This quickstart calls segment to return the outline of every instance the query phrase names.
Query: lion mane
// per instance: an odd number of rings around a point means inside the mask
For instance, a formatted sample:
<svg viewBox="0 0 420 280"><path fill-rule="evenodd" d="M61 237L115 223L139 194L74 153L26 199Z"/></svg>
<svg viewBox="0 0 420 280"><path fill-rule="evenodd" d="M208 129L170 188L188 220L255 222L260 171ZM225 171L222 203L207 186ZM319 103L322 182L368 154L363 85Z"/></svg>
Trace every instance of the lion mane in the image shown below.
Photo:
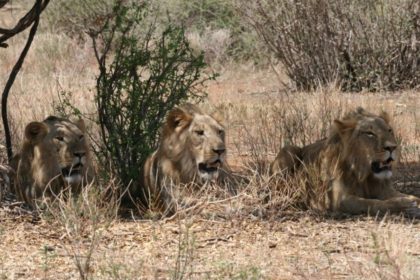
<svg viewBox="0 0 420 280"><path fill-rule="evenodd" d="M398 145L391 126L388 114L384 112L379 115L372 114L359 107L355 110L348 113L343 119L334 121L328 138L320 140L305 147L287 146L281 149L271 166L271 173L280 173L295 176L302 174L307 177L319 177L317 178L308 178L307 182L320 182L319 184L309 185L308 193L315 194L309 197L309 204L315 208L352 214L386 212L401 212L407 210L414 209L420 201L417 197L398 192L392 186L393 165L398 159Z"/></svg>
<svg viewBox="0 0 420 280"><path fill-rule="evenodd" d="M223 125L219 118L215 115L210 115L205 113L199 108L192 104L188 103L181 106L176 107L169 112L163 125L161 138L157 150L148 157L143 167L142 181L137 192L142 192L142 197L146 197L147 204L150 205L151 199L158 209L166 215L173 215L176 211L176 204L172 193L179 185L192 183L203 185L209 182L219 181L222 176L225 165L226 148L225 143L225 130Z"/></svg>
<svg viewBox="0 0 420 280"><path fill-rule="evenodd" d="M24 139L19 152L12 160L11 165L15 170L14 187L14 191L18 199L24 201L34 208L46 196L57 195L61 191L67 188L76 193L80 192L82 185L92 180L93 176L93 170L90 153L85 135L85 126L82 119L74 123L66 119L53 116L50 116L41 122L31 122L26 126L24 134Z"/></svg>

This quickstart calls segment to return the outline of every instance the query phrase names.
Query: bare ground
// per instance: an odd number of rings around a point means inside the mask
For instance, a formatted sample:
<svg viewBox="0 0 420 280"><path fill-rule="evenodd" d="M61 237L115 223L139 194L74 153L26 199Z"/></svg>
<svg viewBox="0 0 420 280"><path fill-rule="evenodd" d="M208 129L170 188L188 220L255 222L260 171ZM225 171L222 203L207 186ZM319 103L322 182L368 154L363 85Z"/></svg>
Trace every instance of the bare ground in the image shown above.
<svg viewBox="0 0 420 280"><path fill-rule="evenodd" d="M379 218L367 217L325 218L307 213L282 213L269 220L261 220L252 216L208 219L195 215L186 219L171 221L131 221L115 220L108 226L97 230L100 236L91 257L91 264L86 272L90 279L301 279L417 279L420 272L420 224L396 216ZM34 222L31 216L21 215L5 215L1 214L0 271L3 279L76 279L80 277L75 261L78 256L83 264L92 241L89 230L76 239L69 239L65 230L59 225L41 220Z"/></svg>

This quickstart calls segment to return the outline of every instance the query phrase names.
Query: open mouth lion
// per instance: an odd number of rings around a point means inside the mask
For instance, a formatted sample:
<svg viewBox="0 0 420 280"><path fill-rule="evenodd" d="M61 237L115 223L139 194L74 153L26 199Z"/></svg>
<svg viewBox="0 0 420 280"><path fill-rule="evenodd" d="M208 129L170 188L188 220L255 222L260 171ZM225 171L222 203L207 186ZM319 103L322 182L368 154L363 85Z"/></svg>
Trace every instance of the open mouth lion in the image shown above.
<svg viewBox="0 0 420 280"><path fill-rule="evenodd" d="M67 183L70 184L76 184L80 183L82 178L82 174L83 164L81 163L77 163L77 164L69 166L63 167L61 170L62 175Z"/></svg>
<svg viewBox="0 0 420 280"><path fill-rule="evenodd" d="M222 164L222 162L220 159L216 159L215 161L205 163L203 162L198 164L198 168L200 175L210 175L214 173L218 172L219 168Z"/></svg>
<svg viewBox="0 0 420 280"><path fill-rule="evenodd" d="M187 103L181 106L173 108L168 114L162 129L162 136L157 150L148 157L144 165L141 184L135 185L130 189L131 196L135 195L140 197L149 207L152 203L166 215L173 215L177 208L176 200L180 198L180 187L187 184L194 183L194 185L203 186L210 182L222 182L226 174L226 161L225 129L219 115L206 113L193 104ZM152 194L156 199L152 200L144 194Z"/></svg>
<svg viewBox="0 0 420 280"><path fill-rule="evenodd" d="M57 193L71 185L72 190L76 194L80 193L81 183L85 184L89 182L93 179L93 169L89 150L89 146L84 136L86 131L84 123L81 119L75 122L66 119L53 116L50 116L41 122L35 121L31 122L25 127L24 138L20 151L16 155L13 160L16 171L14 187L18 199L26 202L33 208L37 207L37 201L43 196L51 195L52 192Z"/></svg>
<svg viewBox="0 0 420 280"><path fill-rule="evenodd" d="M311 184L311 191L306 194L309 198L310 206L320 210L326 210L351 214L360 214L364 213L375 214L379 213L384 214L388 212L395 213L404 213L418 215L418 205L420 198L399 192L393 188L394 183L391 179L393 175L392 169L398 159L399 154L398 143L390 123L390 116L383 111L378 115L370 113L361 108L348 112L342 119L335 119L328 137L303 147L287 145L281 149L276 159L271 165L273 174L283 175L286 169L288 175L301 176L302 173L294 172L297 168L303 171L303 175L310 179L317 173L321 174L320 178L322 183ZM305 166L312 165L316 173L305 171Z"/></svg>
<svg viewBox="0 0 420 280"><path fill-rule="evenodd" d="M374 174L378 174L387 171L392 171L392 162L394 161L391 157L384 161L375 161L371 163L371 167L372 171Z"/></svg>

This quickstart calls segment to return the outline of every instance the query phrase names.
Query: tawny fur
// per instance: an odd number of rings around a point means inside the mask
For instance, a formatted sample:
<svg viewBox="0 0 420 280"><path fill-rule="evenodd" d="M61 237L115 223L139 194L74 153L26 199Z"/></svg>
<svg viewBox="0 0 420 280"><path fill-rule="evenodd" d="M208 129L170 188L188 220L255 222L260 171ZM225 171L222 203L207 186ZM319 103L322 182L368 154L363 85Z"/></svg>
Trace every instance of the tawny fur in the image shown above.
<svg viewBox="0 0 420 280"><path fill-rule="evenodd" d="M398 192L392 186L391 176L392 172L391 165L380 171L374 171L375 164L397 161L398 151L397 141L390 125L389 116L385 113L375 115L360 108L347 114L342 120L336 120L331 129L329 137L302 148L293 146L287 146L282 149L275 160L271 165L271 173L275 173L309 176L317 176L316 180L310 179L309 182L314 181L323 182L319 185L309 185L311 192L317 195L310 198L310 204L316 208L353 214L368 213L372 214L389 212L401 212L408 209L416 208L420 198ZM316 172L307 172L314 169Z"/></svg>
<svg viewBox="0 0 420 280"><path fill-rule="evenodd" d="M16 171L14 182L14 190L18 199L26 202L34 208L45 196L56 195L65 188L69 187L74 193L78 193L83 183L91 182L93 175L93 168L91 158L87 141L84 134L85 130L84 122L80 120L74 123L66 119L50 116L42 122L32 122L26 126L25 131L24 140L19 152L12 160L11 165ZM68 170L72 172L73 176L63 176L63 170ZM83 166L75 165L80 162Z"/></svg>
<svg viewBox="0 0 420 280"><path fill-rule="evenodd" d="M162 128L162 134L158 149L153 154L149 156L143 168L142 181L139 185L132 188L132 193L143 193L142 195L147 197L148 204L152 198L162 212L167 215L171 215L175 213L176 207L172 192L178 188L180 184L196 183L202 185L210 181L220 180L221 175L225 166L225 141L224 128L221 122L214 116L210 116L194 105L188 103L170 111ZM213 167L218 171L212 172L201 172L199 168L200 163L206 167Z"/></svg>

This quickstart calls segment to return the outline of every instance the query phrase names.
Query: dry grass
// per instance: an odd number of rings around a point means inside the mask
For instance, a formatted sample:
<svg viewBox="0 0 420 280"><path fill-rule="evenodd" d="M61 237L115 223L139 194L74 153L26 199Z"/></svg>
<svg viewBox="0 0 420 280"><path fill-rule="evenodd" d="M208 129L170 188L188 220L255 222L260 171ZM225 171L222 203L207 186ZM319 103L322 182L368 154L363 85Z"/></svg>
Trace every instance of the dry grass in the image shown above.
<svg viewBox="0 0 420 280"><path fill-rule="evenodd" d="M293 208L300 195L291 185L287 188L276 187L290 182L276 182L266 174L267 163L273 159L282 144L289 142L303 144L324 136L331 121L348 110L360 106L372 111L387 110L392 116L401 142L404 162L418 162L420 153L420 124L418 92L342 94L332 87L309 93L279 91L279 76L268 70L257 70L248 64L225 69L217 81L208 84L209 97L204 106L216 107L224 114L228 132L229 162L233 169L243 172L249 180L235 197L209 188L195 193L195 206L176 218L159 221L117 218L98 203L98 195L81 196L79 205L64 201L40 218L13 202L5 200L0 211L0 278L7 279L292 279L416 279L420 273L420 223L396 216L380 218L372 217L330 217ZM95 110L92 100L96 69L89 44L79 46L64 35L43 33L38 35L11 93L9 110L14 130L13 139L15 145L20 142L24 126L30 121L43 119L46 115L54 113L54 104L60 91L71 92L71 101L86 114ZM23 38L16 38L9 49L0 50L0 84L3 84L23 42ZM398 179L406 191L416 192L418 169L406 170Z"/></svg>
<svg viewBox="0 0 420 280"><path fill-rule="evenodd" d="M245 216L238 219L206 219L196 216L178 221L114 221L112 225L101 232L101 238L92 254L92 261L89 267L89 277L95 279L278 279L302 278L307 279L334 279L338 278L355 279L416 279L419 272L419 225L396 218L380 220L372 218L348 218L344 220L327 219L296 213L291 220L256 220ZM49 225L43 220L35 224L19 220L2 220L1 270L6 279L20 278L29 279L70 279L79 278L78 271L74 264L74 252L67 250L77 244L77 254L82 254L91 248L91 236L87 234L76 239L69 239L63 232L63 228Z"/></svg>

